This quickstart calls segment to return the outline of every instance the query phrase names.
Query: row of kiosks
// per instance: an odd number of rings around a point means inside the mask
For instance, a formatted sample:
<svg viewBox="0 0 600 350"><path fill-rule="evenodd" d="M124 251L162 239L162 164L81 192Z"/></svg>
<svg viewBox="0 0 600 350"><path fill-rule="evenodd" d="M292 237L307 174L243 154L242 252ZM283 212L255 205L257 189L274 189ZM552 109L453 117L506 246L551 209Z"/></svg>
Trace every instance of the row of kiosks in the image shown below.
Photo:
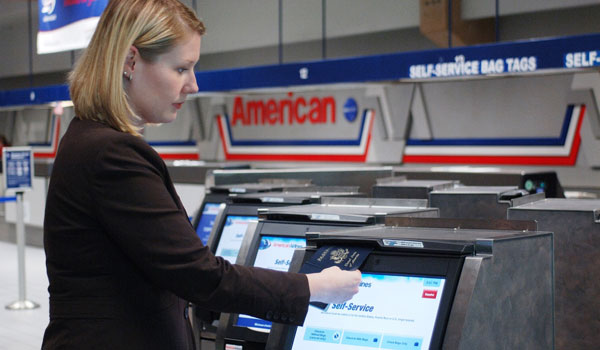
<svg viewBox="0 0 600 350"><path fill-rule="evenodd" d="M426 207L426 200L399 200L359 198L326 198L319 204L259 209L259 221L250 225L236 262L243 265L274 269L281 271L288 271L294 250L306 247L306 233L313 231L328 231L352 227L380 224L389 216L437 217L438 213L436 209ZM273 320L262 320L247 315L229 314L221 314L216 340L216 348L264 349Z"/></svg>
<svg viewBox="0 0 600 350"><path fill-rule="evenodd" d="M307 188L295 191L265 192L230 196L217 215L207 244L215 254L223 257L233 263L270 268L287 271L294 249L305 246L304 234L311 229L330 229L383 223L385 217L391 214L399 216L406 215L438 217L438 209L428 208L426 200L410 200L362 198L359 192L342 190L347 187L331 188L327 186L318 188ZM197 308L193 308L195 334L202 349L224 348L234 346L239 346L247 349L264 348L271 323L244 315L218 314Z"/></svg>
<svg viewBox="0 0 600 350"><path fill-rule="evenodd" d="M202 204L194 223L195 230L201 239L211 250L216 255L222 257L231 263L236 263L238 254L249 225L258 219L258 208L297 205L304 205L320 202L324 196L357 197L365 196L356 187L348 186L310 186L306 183L300 183L288 180L284 183L271 181L264 183L246 183L212 186L205 196ZM194 333L199 344L205 343L204 348L213 348L220 314L195 307L192 308Z"/></svg>
<svg viewBox="0 0 600 350"><path fill-rule="evenodd" d="M526 304L517 304L515 290L538 299L538 291L543 284L533 276L529 284L512 277L505 277L502 285L492 283L489 287L489 273L478 273L471 282L469 294L459 293L463 277L459 278L451 312L445 327L443 348L456 348L491 347L508 347L582 349L594 348L600 341L600 322L597 311L600 306L600 270L594 262L600 252L599 233L600 201L569 199L544 199L544 191L526 191L516 186L465 186L457 181L413 180L398 177L380 181L372 187L374 198L377 185L381 194L396 191L398 198L412 192L414 197L427 198L425 206L436 211L443 219L430 220L424 225L415 217L395 219L393 214L386 215L386 220L412 231L413 238L407 240L421 240L426 247L428 238L421 236L426 228L415 229L422 225L434 231L446 226L446 232L467 232L466 228L478 228L480 237L472 238L474 253L465 257L465 261L473 261L473 256L481 258L482 266L496 266L491 270L504 276L511 275L515 264L534 276L540 273L529 269L530 262L529 235L536 234L536 229L547 231L552 240L550 258L554 280L550 291L553 302L548 306L545 301L531 299ZM267 332L251 322L256 321L233 315L218 317L219 322L227 325L215 330L215 340L203 349L218 348L241 349L262 348L264 338L270 345L272 336L279 334L277 323L267 335L251 336ZM497 326L498 337L482 332L478 343L474 342L477 337L470 327L477 327L470 321L483 322L471 314L463 312L462 321L458 323L460 313L453 313L455 308L473 302L479 303L478 313L490 316ZM324 220L327 216L303 214L277 213L272 211L285 211L286 207L262 209L263 214L252 230L273 225L278 219L288 223L293 218L306 222ZM496 315L526 312L541 314L550 311L553 327L548 331L544 327L544 341L530 330L530 322L538 322L529 318L507 322ZM243 248L244 253L238 263L254 264L262 253L257 250ZM472 297L466 302L464 296L480 294L481 290L495 297L484 302ZM268 246L269 239L263 241L255 236L247 236L245 246L250 244ZM512 240L519 243L510 245L513 252L499 254L498 247L506 247L505 243ZM507 232L518 222L529 222L529 227L514 228L515 234ZM462 269L460 275L473 277L474 269ZM271 232L273 237L280 237L283 225ZM325 228L317 226L305 232L326 232ZM507 289L509 294L499 294L489 288ZM412 348L382 344L380 348ZM528 346L529 339L533 339L542 346ZM280 259L278 265L287 265L287 260ZM482 234L492 232L493 239ZM350 349L354 345L339 343ZM336 229L348 227L340 224ZM488 258L496 262L489 265ZM539 308L539 302L547 306ZM509 235L499 240L500 235ZM295 266L292 258L290 267ZM368 201L373 198L361 198Z"/></svg>
<svg viewBox="0 0 600 350"><path fill-rule="evenodd" d="M429 206L439 209L441 218L496 219L507 219L507 209L513 207L537 201L545 198L545 192L532 193L517 186L471 186L465 185L456 180L436 180L408 179L403 176L378 179L372 190L372 196L376 198L420 198L429 200Z"/></svg>
<svg viewBox="0 0 600 350"><path fill-rule="evenodd" d="M288 180L286 181L275 181L218 185L210 186L205 193L199 209L193 220L193 225L202 242L206 245L211 234L217 215L222 208L221 207L229 198L238 195L267 192L282 191L287 188L292 188L308 186L311 182L295 181Z"/></svg>

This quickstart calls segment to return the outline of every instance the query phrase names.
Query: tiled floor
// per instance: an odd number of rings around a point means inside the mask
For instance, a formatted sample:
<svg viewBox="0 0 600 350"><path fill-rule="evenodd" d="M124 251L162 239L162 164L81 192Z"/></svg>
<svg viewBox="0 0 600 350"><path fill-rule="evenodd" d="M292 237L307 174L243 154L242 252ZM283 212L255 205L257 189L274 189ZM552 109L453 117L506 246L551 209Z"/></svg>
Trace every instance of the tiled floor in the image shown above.
<svg viewBox="0 0 600 350"><path fill-rule="evenodd" d="M0 241L0 350L27 350L40 349L44 331L48 321L48 294L47 290L48 282L45 270L45 255L43 249L28 246L25 251L26 265L26 298L41 305L38 309L13 311L5 309L5 305L9 304L19 298L18 284L17 245Z"/></svg>

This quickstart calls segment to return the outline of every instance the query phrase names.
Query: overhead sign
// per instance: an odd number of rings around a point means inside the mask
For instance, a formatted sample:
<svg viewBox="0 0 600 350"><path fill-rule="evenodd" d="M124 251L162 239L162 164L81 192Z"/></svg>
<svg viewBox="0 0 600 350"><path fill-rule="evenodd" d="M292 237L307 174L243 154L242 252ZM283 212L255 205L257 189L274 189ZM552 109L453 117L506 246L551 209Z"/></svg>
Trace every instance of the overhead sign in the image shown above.
<svg viewBox="0 0 600 350"><path fill-rule="evenodd" d="M364 92L360 90L328 91L291 92L279 94L266 94L238 95L226 102L229 113L218 117L218 125L226 160L326 161L365 162L370 145L375 110L358 107L365 104Z"/></svg>
<svg viewBox="0 0 600 350"><path fill-rule="evenodd" d="M465 55L457 55L452 61L411 65L409 68L409 78L422 78L445 77L467 76L508 73L523 73L536 71L538 58L535 56L510 57L475 59L471 60L466 58Z"/></svg>
<svg viewBox="0 0 600 350"><path fill-rule="evenodd" d="M37 50L38 54L44 54L79 49L87 47L95 29L99 19L109 0L38 0L39 24L39 31L37 37Z"/></svg>
<svg viewBox="0 0 600 350"><path fill-rule="evenodd" d="M4 147L2 150L3 178L6 192L24 192L32 189L33 181L33 155L31 147Z"/></svg>

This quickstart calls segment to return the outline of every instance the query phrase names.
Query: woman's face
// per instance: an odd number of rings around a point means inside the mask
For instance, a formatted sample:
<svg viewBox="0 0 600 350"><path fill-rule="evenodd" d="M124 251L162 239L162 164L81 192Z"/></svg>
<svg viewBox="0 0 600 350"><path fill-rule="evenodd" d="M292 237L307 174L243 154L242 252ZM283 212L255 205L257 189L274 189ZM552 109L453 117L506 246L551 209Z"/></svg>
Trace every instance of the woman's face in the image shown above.
<svg viewBox="0 0 600 350"><path fill-rule="evenodd" d="M201 39L200 34L190 31L183 39L169 51L158 56L154 62L148 62L141 58L134 50L133 61L126 62L124 70L133 75L131 82L125 77L126 90L131 104L134 110L142 119L144 123L168 123L175 120L177 111L181 108L188 94L196 93L198 89L193 68L199 59Z"/></svg>

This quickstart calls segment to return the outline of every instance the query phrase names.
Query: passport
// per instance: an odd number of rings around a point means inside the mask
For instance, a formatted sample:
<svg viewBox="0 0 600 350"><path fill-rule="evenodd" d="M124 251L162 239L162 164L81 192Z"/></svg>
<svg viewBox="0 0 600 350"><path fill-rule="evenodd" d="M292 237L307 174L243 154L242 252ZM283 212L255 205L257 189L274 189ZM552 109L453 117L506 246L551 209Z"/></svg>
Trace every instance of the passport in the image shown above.
<svg viewBox="0 0 600 350"><path fill-rule="evenodd" d="M317 273L328 267L337 266L343 270L356 270L361 266L373 249L372 247L342 246L323 246L316 251L309 260L304 263L299 272L307 274L310 273ZM319 302L311 302L310 305L323 309L327 309L327 304Z"/></svg>

